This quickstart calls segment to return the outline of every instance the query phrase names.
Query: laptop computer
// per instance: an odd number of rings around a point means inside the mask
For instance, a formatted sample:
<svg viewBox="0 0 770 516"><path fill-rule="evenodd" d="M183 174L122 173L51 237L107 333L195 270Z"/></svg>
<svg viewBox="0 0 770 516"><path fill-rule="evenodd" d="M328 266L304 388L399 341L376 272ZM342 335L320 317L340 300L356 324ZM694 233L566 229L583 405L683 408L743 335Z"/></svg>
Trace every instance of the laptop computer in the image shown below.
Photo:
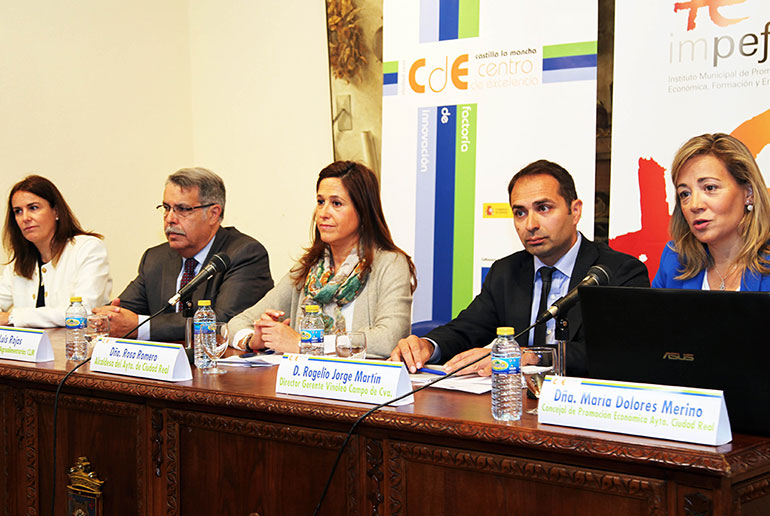
<svg viewBox="0 0 770 516"><path fill-rule="evenodd" d="M770 318L770 294L754 292L732 292L592 286L579 289L590 378L715 389L724 391L732 432L770 436L770 372L766 370L770 362L770 340L766 323Z"/></svg>

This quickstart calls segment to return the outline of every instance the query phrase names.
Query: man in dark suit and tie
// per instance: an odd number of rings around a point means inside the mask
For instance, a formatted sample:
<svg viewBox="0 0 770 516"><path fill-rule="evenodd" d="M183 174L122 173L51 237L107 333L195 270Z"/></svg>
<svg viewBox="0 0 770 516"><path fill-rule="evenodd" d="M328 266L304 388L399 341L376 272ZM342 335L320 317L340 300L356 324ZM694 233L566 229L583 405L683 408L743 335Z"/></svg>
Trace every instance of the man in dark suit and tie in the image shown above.
<svg viewBox="0 0 770 516"><path fill-rule="evenodd" d="M484 348L496 337L496 327L511 326L518 330L528 327L542 311L578 284L586 275L591 266L601 264L611 272L611 285L649 287L649 280L647 268L637 259L586 239L576 230L582 211L582 201L578 200L573 179L567 171L556 163L540 160L527 166L516 174L509 183L508 192L516 231L525 249L496 261L488 272L480 293L454 320L431 331L423 338L412 335L400 341L390 356L392 360L403 360L412 372L428 363L446 363L447 370L455 370L489 352ZM585 344L582 329L582 315L579 307L574 307L567 313L570 335L567 351L566 370L570 376L583 376L587 370ZM520 346L554 344L554 320L518 338ZM490 359L486 358L468 369L486 375L491 373Z"/></svg>
<svg viewBox="0 0 770 516"><path fill-rule="evenodd" d="M195 291L192 300L195 305L199 299L210 299L219 321L227 322L230 318L256 303L273 287L266 250L259 242L231 227L221 227L225 206L225 185L219 176L204 168L188 168L180 170L169 176L166 182L162 203L157 207L163 216L164 229L168 242L148 249L142 257L137 276L111 305L93 310L109 314L112 336L122 336L150 315L166 306L164 312L141 327L133 336L141 340L178 341L185 339L184 319L180 311L182 305L168 306L167 301L188 282L218 253L225 253L231 260L227 270L217 273Z"/></svg>

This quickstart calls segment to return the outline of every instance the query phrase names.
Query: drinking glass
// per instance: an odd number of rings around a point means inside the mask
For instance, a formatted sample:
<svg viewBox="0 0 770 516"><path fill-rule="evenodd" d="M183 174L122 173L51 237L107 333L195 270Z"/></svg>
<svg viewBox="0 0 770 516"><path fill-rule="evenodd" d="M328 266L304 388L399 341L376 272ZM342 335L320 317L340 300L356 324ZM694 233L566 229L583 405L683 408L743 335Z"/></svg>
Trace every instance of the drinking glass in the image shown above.
<svg viewBox="0 0 770 516"><path fill-rule="evenodd" d="M366 358L366 335L362 332L348 332L344 334L336 336L336 352L337 356L341 357L362 358Z"/></svg>
<svg viewBox="0 0 770 516"><path fill-rule="evenodd" d="M214 331L215 339L203 339L205 343L203 347L204 352L212 361L212 367L201 370L203 374L225 374L228 372L217 367L217 362L224 353L228 346L228 330L227 323L221 322L216 322Z"/></svg>
<svg viewBox="0 0 770 516"><path fill-rule="evenodd" d="M108 316L105 314L89 314L87 317L87 323L85 335L86 340L89 346L93 344L97 340L108 337L110 332L110 322Z"/></svg>
<svg viewBox="0 0 770 516"><path fill-rule="evenodd" d="M554 348L544 347L522 348L521 368L527 387L538 400L540 395L541 389L545 376L550 374L555 375L556 353ZM538 413L537 406L536 408L527 411L527 413L537 415Z"/></svg>

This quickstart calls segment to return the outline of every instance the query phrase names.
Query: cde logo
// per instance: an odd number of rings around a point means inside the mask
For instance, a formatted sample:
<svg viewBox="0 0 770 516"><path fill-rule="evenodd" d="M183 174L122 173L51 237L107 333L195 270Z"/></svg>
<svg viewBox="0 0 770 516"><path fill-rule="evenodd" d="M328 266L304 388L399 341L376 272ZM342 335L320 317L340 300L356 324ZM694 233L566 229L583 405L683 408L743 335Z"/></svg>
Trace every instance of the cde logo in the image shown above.
<svg viewBox="0 0 770 516"><path fill-rule="evenodd" d="M443 92L450 83L455 88L459 90L468 90L468 83L466 78L468 74L468 53L457 56L450 62L450 57L446 56L442 60L428 62L425 57L418 59L412 63L409 69L408 82L410 87L413 92L421 94L426 92L426 87L435 93Z"/></svg>

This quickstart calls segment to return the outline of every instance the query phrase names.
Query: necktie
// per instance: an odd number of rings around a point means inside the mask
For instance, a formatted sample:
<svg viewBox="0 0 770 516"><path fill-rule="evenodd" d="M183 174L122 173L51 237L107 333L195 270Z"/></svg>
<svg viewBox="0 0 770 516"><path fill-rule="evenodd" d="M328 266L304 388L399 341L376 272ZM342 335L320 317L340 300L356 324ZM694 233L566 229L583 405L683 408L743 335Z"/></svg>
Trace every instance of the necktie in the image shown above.
<svg viewBox="0 0 770 516"><path fill-rule="evenodd" d="M193 279L196 267L198 263L193 257L185 259L183 274L180 283L180 289L185 286ZM182 301L177 302L177 312L180 312L182 309Z"/></svg>
<svg viewBox="0 0 770 516"><path fill-rule="evenodd" d="M550 267L541 267L539 270L542 282L541 289L541 294L537 316L547 309L548 305L547 301L551 286L554 268ZM535 328L534 341L534 346L545 346L546 337L546 324L541 324Z"/></svg>

